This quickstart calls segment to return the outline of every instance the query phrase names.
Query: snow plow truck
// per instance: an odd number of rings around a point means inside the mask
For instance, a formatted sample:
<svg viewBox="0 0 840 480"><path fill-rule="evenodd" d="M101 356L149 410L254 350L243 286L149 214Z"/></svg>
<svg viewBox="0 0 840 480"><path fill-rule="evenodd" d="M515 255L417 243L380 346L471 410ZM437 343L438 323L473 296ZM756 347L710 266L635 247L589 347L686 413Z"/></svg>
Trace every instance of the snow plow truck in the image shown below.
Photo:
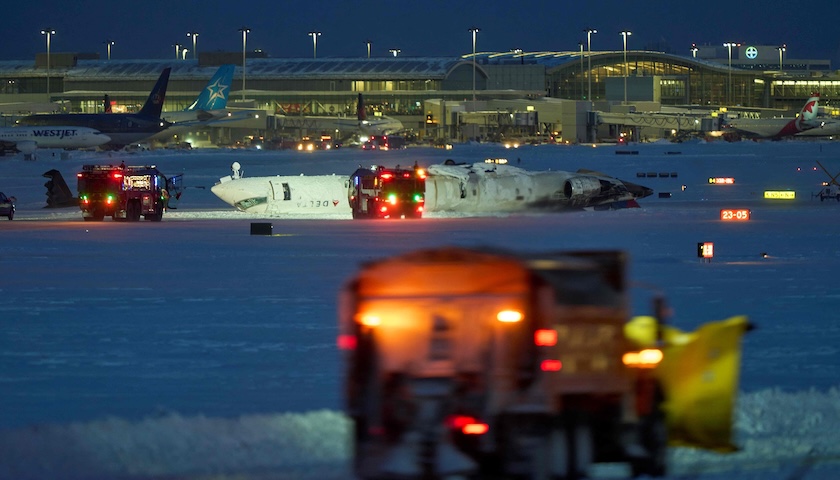
<svg viewBox="0 0 840 480"><path fill-rule="evenodd" d="M664 301L655 301L655 315L630 320L625 254L616 250L519 255L501 251L448 247L418 251L366 264L343 288L339 300L339 346L345 353L345 407L353 424L354 468L359 478L583 478L596 462L623 463L630 475L664 476L668 444L697 446L723 451L734 449L730 440L733 397L736 390L740 335L748 325L744 316L722 322L702 338L663 326ZM685 361L693 365L688 372L680 370ZM709 386L710 372L718 376ZM680 390L682 399L669 397Z"/></svg>

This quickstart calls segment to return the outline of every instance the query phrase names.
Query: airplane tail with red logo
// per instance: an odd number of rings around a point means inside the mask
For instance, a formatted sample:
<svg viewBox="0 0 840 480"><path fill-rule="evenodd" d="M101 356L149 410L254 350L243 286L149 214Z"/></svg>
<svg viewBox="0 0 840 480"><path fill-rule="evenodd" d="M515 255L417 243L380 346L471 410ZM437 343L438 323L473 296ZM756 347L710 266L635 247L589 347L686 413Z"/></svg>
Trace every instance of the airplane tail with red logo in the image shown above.
<svg viewBox="0 0 840 480"><path fill-rule="evenodd" d="M820 93L814 92L802 108L796 118L792 120L782 128L777 137L792 135L814 128L818 126L816 119L818 111L818 105L820 97Z"/></svg>
<svg viewBox="0 0 840 480"><path fill-rule="evenodd" d="M357 120L362 121L367 121L365 108L362 94L360 93L358 94L357 111Z"/></svg>

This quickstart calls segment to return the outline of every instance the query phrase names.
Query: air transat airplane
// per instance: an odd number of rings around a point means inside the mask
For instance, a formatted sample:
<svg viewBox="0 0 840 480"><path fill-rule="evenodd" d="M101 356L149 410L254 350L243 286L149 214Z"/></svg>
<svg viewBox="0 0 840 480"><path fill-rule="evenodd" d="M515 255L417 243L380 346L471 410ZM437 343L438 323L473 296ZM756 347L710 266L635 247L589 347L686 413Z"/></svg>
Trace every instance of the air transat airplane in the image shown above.
<svg viewBox="0 0 840 480"><path fill-rule="evenodd" d="M196 99L191 105L182 111L168 112L162 112L163 119L175 125L188 123L192 125L199 124L228 116L227 106L235 65L228 64L220 66Z"/></svg>
<svg viewBox="0 0 840 480"><path fill-rule="evenodd" d="M144 105L140 111L136 113L43 114L31 115L23 118L18 122L20 126L60 127L84 127L96 130L110 137L110 141L102 145L103 148L118 149L130 144L139 142L167 128L169 123L160 118L171 68L165 68L161 74Z"/></svg>
<svg viewBox="0 0 840 480"><path fill-rule="evenodd" d="M780 118L752 119L737 119L726 122L725 127L734 130L747 137L756 138L778 139L795 135L819 127L820 123L816 119L820 94L815 92L808 100L796 117L792 119Z"/></svg>
<svg viewBox="0 0 840 480"><path fill-rule="evenodd" d="M72 149L94 147L100 146L110 141L110 137L93 128L70 126L36 127L22 127L0 128L0 143L5 147L12 147L25 154L34 154L37 148L53 148Z"/></svg>
<svg viewBox="0 0 840 480"><path fill-rule="evenodd" d="M553 171L528 171L512 166L478 163L457 165L433 165L428 168L425 183L425 213L484 214L503 213L538 210L559 210L638 206L634 200L649 196L653 193L651 189L596 172L585 170L575 172ZM349 175L283 176L242 178L239 164L235 162L232 175L223 178L210 189L219 198L240 211L261 214L341 214L350 217L349 190Z"/></svg>

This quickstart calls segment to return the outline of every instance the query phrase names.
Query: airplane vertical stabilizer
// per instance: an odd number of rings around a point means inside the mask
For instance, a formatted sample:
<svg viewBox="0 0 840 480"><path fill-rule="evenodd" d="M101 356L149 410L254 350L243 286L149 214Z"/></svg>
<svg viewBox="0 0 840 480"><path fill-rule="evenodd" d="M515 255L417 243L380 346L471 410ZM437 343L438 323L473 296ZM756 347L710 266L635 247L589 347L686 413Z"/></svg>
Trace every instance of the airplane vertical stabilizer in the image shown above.
<svg viewBox="0 0 840 480"><path fill-rule="evenodd" d="M214 110L220 110L226 108L235 67L235 65L227 64L219 67L214 75L199 95L194 103L185 109L186 111L201 110L207 111Z"/></svg>
<svg viewBox="0 0 840 480"><path fill-rule="evenodd" d="M153 118L160 118L170 75L171 67L168 67L164 69L156 83L143 107L138 113L140 115Z"/></svg>
<svg viewBox="0 0 840 480"><path fill-rule="evenodd" d="M366 113L362 94L360 93L358 94L357 111L357 120L362 121L366 121Z"/></svg>

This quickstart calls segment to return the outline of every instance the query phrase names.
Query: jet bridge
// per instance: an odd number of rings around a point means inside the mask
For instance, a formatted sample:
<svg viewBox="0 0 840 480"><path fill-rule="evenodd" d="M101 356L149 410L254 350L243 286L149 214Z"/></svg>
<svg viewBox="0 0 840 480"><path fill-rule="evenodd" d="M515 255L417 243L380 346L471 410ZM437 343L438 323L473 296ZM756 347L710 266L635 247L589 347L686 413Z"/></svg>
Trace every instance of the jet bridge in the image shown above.
<svg viewBox="0 0 840 480"><path fill-rule="evenodd" d="M596 112L595 127L602 125L615 125L625 127L631 127L635 129L648 128L659 130L669 130L679 132L706 132L719 130L718 119L707 116L676 114L648 113L630 113Z"/></svg>

